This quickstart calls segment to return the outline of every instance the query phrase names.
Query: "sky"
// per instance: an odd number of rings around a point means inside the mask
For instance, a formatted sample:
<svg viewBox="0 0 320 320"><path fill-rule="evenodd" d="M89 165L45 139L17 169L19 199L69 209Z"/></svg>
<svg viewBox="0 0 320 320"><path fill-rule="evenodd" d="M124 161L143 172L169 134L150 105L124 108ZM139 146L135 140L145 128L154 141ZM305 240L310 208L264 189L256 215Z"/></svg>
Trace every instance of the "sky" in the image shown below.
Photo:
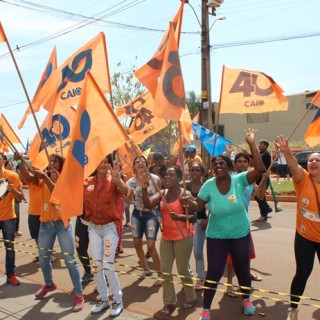
<svg viewBox="0 0 320 320"><path fill-rule="evenodd" d="M76 0L63 1L43 0L7 0L0 2L0 19L12 49L30 98L32 98L52 50L56 45L58 54L58 64L62 64L66 59L100 32L105 32L111 74L116 72L127 73L147 62L153 55L169 22L180 7L180 0L94 0L90 1ZM320 9L320 0L225 0L214 16L209 15L211 55L211 86L213 103L219 100L221 81L221 74L223 65L230 67L264 72L273 78L287 95L320 89L320 25L317 20ZM27 106L27 100L13 62L5 43L0 43L0 109L16 132L23 144L32 139L37 131L32 115L28 119L21 130L16 129ZM201 0L189 0L189 5L185 4L179 53L186 91L194 91L199 96L201 91ZM40 125L45 115L43 111L36 115ZM225 20L216 20L224 16Z"/></svg>

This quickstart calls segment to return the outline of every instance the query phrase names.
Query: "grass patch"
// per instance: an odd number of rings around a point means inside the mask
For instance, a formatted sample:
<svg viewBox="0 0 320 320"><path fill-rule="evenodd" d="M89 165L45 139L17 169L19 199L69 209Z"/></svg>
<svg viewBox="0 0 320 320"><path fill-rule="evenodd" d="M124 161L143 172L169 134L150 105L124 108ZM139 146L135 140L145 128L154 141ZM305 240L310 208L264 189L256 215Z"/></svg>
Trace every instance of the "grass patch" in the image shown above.
<svg viewBox="0 0 320 320"><path fill-rule="evenodd" d="M284 194L295 195L295 192L294 187L292 181L286 182L282 180L281 182L281 179L279 185L276 181L272 181L272 186L276 194L280 194L278 195Z"/></svg>

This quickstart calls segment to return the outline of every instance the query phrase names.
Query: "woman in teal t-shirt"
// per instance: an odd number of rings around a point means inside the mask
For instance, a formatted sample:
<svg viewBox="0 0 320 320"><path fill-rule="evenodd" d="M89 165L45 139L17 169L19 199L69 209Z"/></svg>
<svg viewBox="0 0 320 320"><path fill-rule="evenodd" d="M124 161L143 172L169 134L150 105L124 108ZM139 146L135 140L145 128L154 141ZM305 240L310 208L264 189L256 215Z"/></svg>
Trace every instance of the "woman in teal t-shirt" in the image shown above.
<svg viewBox="0 0 320 320"><path fill-rule="evenodd" d="M251 287L250 264L250 256L249 252L250 242L250 236L249 232L250 226L246 205L244 189L257 180L263 171L263 164L258 150L255 144L255 138L256 130L248 129L245 133L246 140L249 145L253 160L253 169L236 175L232 174L233 166L231 159L225 155L220 155L212 159L212 168L214 172L214 177L206 181L200 190L196 201L189 197L182 197L181 201L193 211L199 211L207 202L210 210L209 221L206 232L207 240L207 257L208 265L205 286L211 288L204 291L203 310L199 320L210 320L210 308L216 291L217 285L223 275L228 255L230 253L233 263L236 275L240 286L249 288ZM242 291L244 313L248 315L254 314L255 308L252 304L250 298L250 289L241 289Z"/></svg>

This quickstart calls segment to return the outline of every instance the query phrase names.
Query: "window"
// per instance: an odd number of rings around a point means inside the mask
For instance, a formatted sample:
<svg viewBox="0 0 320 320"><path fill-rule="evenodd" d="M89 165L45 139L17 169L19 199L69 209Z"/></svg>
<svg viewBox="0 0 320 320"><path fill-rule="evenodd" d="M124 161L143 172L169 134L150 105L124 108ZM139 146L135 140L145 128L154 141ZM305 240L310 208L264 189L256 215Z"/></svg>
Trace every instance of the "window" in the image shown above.
<svg viewBox="0 0 320 320"><path fill-rule="evenodd" d="M254 123L269 122L269 114L267 111L266 113L254 114L247 114L247 123Z"/></svg>
<svg viewBox="0 0 320 320"><path fill-rule="evenodd" d="M312 105L309 110L315 110L319 108L315 105ZM306 103L306 109L308 109L311 104L312 103Z"/></svg>

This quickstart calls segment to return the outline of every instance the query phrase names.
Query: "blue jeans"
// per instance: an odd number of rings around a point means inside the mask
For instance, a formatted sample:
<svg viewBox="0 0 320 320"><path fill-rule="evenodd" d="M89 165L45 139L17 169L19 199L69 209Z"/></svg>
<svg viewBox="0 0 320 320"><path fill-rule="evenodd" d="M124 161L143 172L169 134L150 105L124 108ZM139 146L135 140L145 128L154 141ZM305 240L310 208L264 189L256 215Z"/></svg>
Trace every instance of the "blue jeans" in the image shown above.
<svg viewBox="0 0 320 320"><path fill-rule="evenodd" d="M159 228L159 224L156 215L152 212L145 212L134 209L132 214L131 221L131 226L133 238L142 239L144 234L146 235L146 239L149 239L156 240Z"/></svg>
<svg viewBox="0 0 320 320"><path fill-rule="evenodd" d="M61 219L57 221L41 222L38 241L39 253L39 260L43 275L46 286L50 286L53 282L52 277L52 266L50 260L50 258L56 237L57 237L62 253L67 253L64 256L64 260L69 272L70 277L73 284L74 295L82 295L82 288L79 268L76 260L74 254L75 243L74 238L72 224L70 221L66 229Z"/></svg>
<svg viewBox="0 0 320 320"><path fill-rule="evenodd" d="M108 292L108 286L104 274L106 275L108 282L113 294L113 298L118 302L122 301L122 291L121 291L119 279L115 271L114 261L119 239L115 223L111 222L103 225L97 225L91 222L90 223L88 229L92 256L92 260L98 264L99 272L95 275L95 279L100 297L102 301L109 301Z"/></svg>
<svg viewBox="0 0 320 320"><path fill-rule="evenodd" d="M3 240L7 240L9 241L5 241L6 255L5 264L6 270L6 274L8 275L15 272L15 262L14 239L15 227L16 223L16 219L9 219L11 220L0 221L0 229L2 229Z"/></svg>
<svg viewBox="0 0 320 320"><path fill-rule="evenodd" d="M205 279L205 275L204 254L204 244L206 237L205 230L201 230L201 221L203 220L198 219L194 224L195 233L194 234L194 256L196 263L196 269L197 277L203 280Z"/></svg>

